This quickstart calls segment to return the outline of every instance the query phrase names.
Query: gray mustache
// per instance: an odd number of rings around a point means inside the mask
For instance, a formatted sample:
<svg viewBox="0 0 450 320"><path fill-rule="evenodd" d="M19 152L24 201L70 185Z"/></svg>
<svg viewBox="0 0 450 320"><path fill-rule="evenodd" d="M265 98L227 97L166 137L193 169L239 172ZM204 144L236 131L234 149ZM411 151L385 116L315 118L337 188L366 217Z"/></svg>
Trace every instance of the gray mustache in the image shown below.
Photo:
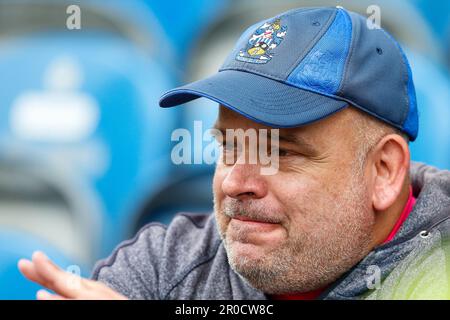
<svg viewBox="0 0 450 320"><path fill-rule="evenodd" d="M269 223L280 223L281 219L273 215L254 208L250 208L253 204L245 204L238 202L239 200L231 202L224 202L223 214L229 218L244 217L248 219L253 220Z"/></svg>

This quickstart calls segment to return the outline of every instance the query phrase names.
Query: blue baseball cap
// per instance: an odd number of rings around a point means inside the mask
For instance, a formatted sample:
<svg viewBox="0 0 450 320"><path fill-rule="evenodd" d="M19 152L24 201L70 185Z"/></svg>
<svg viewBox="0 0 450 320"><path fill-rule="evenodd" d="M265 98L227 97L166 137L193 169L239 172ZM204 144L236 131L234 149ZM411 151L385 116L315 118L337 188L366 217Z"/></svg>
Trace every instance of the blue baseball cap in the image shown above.
<svg viewBox="0 0 450 320"><path fill-rule="evenodd" d="M317 121L351 105L397 128L408 135L411 142L416 139L418 131L418 116L414 86L410 66L399 44L383 28L369 28L365 17L338 7L323 7L319 8L299 8L281 14L253 25L244 32L218 72L212 76L166 92L159 101L160 107L172 107L202 97L215 101L255 121L272 127L281 128L297 127Z"/></svg>

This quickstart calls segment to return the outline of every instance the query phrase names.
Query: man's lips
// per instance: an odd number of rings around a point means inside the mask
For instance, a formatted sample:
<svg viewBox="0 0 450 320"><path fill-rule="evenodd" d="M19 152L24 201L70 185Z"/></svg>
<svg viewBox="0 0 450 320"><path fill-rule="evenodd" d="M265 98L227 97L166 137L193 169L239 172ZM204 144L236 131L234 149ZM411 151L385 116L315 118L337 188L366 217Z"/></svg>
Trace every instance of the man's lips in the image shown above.
<svg viewBox="0 0 450 320"><path fill-rule="evenodd" d="M230 221L226 236L233 240L235 244L245 244L270 246L279 241L284 235L282 225L271 221L261 220L253 218L239 216L235 216Z"/></svg>
<svg viewBox="0 0 450 320"><path fill-rule="evenodd" d="M241 230L245 230L247 232L257 232L255 233L268 232L273 231L279 227L281 224L270 221L257 219L241 216L236 216L231 219L231 224L235 227Z"/></svg>
<svg viewBox="0 0 450 320"><path fill-rule="evenodd" d="M231 217L234 219L247 222L263 223L268 224L276 224L275 222L259 219L255 219L244 216L233 216L235 217Z"/></svg>

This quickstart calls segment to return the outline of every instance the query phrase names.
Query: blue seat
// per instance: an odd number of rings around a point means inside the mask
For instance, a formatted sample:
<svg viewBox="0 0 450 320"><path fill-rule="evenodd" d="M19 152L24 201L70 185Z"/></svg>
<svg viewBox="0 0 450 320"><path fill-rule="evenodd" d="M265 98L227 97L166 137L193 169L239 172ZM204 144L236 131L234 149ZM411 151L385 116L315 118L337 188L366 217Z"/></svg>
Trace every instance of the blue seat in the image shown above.
<svg viewBox="0 0 450 320"><path fill-rule="evenodd" d="M182 211L196 213L211 213L213 209L213 198L211 186L215 168L215 163L208 163L209 159L203 158L203 153L206 147L214 141L211 135L207 134L207 130L213 127L217 118L218 110L218 104L209 100L202 98L190 103L179 109L181 112L180 127L189 131L191 138L191 145L190 151L191 155L189 164L172 165L167 179L159 185L157 191L148 192L146 198L144 198L137 209L136 217L137 217L132 233L137 231L145 224L151 222L159 222L164 224L168 224L176 214ZM195 163L195 154L201 156L201 163ZM181 141L171 142L172 148Z"/></svg>
<svg viewBox="0 0 450 320"><path fill-rule="evenodd" d="M205 0L193 0L189 1L189 10L174 10L174 8L179 8L185 6L185 1L181 0L165 1L161 1L143 0L147 5L157 16L171 43L175 50L174 54L177 58L178 66L185 68L186 64L193 58L189 55L193 46L196 42L197 38L201 35L229 4L230 0L217 0L213 1Z"/></svg>
<svg viewBox="0 0 450 320"><path fill-rule="evenodd" d="M94 1L83 8L83 24L80 32L56 29L53 25L32 33L25 33L3 40L0 55L0 84L0 155L7 163L20 163L26 172L40 170L43 176L57 174L66 187L64 194L71 194L90 209L91 225L98 228L91 232L98 236L99 242L91 243L94 254L91 262L110 253L114 246L128 236L136 205L145 194L151 193L166 179L170 166L170 134L178 125L177 110L161 110L157 104L159 96L166 90L176 86L176 75L169 62L171 55L165 50L167 43L148 7L142 7L142 1L127 1L126 5L118 1L108 3L109 10L103 10L104 2ZM54 7L55 1L39 0L21 8L32 13L33 5ZM102 14L108 23L99 27L89 23L89 19L94 18ZM26 26L33 19L20 22Z"/></svg>
<svg viewBox="0 0 450 320"><path fill-rule="evenodd" d="M32 253L36 250L42 251L57 264L64 269L74 265L68 259L52 246L44 241L36 237L26 233L18 231L5 230L1 229L0 232L0 300L11 299L35 299L37 290L41 289L40 286L24 278L16 266L20 258L25 258L30 259ZM83 276L89 276L89 270L79 267ZM77 270L77 268L73 267L68 270Z"/></svg>
<svg viewBox="0 0 450 320"><path fill-rule="evenodd" d="M0 136L9 137L0 147L0 152L7 154L14 149L19 149L31 159L36 156L54 161L55 157L68 166L68 178L84 178L92 199L96 197L103 212L92 212L92 216L99 215L104 219L104 229L97 231L103 235L102 254L109 251L119 240L123 239L128 215L141 188L149 188L148 184L157 184L164 176L166 168L170 163L170 134L176 122L173 110L160 110L157 106L157 100L162 92L172 86L171 80L163 66L135 50L122 40L105 35L96 37L71 39L49 35L11 43L11 49L0 52L0 82L5 84L0 93ZM82 110L76 110L77 106L68 104L67 116L74 114L84 118L85 122L73 125L72 131L68 132L47 118L34 118L27 122L35 114L47 112L49 117L58 115L59 110L50 110L46 102L54 99L70 102L79 99L81 104L87 101ZM58 72L72 72L70 68L79 69L83 73L84 83L69 93L63 88L51 87L51 81L44 78L58 77ZM57 129L42 132L39 128L44 127L48 122ZM76 172L76 177L70 177Z"/></svg>
<svg viewBox="0 0 450 320"><path fill-rule="evenodd" d="M132 233L135 233L146 224L152 222L157 222L165 224L169 224L175 215L181 212L185 212L197 214L210 214L213 210L212 180L214 172L213 168L204 166L191 171L182 169L174 170L175 174L166 183L161 185L159 190L149 195L142 203L139 209L136 213L136 219Z"/></svg>
<svg viewBox="0 0 450 320"><path fill-rule="evenodd" d="M422 0L413 0L412 3L419 9L422 14L427 20L429 24L435 33L442 42L446 41L448 34L445 33L449 31L448 27L450 26L450 2L445 0L430 1Z"/></svg>

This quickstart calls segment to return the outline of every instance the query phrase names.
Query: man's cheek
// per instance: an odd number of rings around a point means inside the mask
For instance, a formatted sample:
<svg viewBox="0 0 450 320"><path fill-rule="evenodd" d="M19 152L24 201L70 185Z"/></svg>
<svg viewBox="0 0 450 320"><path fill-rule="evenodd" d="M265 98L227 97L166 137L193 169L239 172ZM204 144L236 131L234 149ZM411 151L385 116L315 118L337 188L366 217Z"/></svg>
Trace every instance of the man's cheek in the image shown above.
<svg viewBox="0 0 450 320"><path fill-rule="evenodd" d="M223 202L225 198L225 194L222 191L221 185L223 180L219 177L216 172L213 179L213 185L214 207L214 213L218 227L219 231L223 237L224 233L225 234L228 222L229 219L224 215L223 210Z"/></svg>
<svg viewBox="0 0 450 320"><path fill-rule="evenodd" d="M300 214L306 214L309 210L313 208L325 197L326 187L317 179L294 178L290 177L289 179L280 179L284 183L278 186L274 186L278 195L278 200L286 206L287 212L294 212L300 212Z"/></svg>
<svg viewBox="0 0 450 320"><path fill-rule="evenodd" d="M290 229L291 233L306 232L312 232L323 223L324 218L330 214L334 214L329 210L333 207L330 202L334 201L330 196L326 187L319 181L311 181L303 180L293 185L285 187L285 190L289 190L288 194L284 195L283 203L285 204L285 210L290 216Z"/></svg>

